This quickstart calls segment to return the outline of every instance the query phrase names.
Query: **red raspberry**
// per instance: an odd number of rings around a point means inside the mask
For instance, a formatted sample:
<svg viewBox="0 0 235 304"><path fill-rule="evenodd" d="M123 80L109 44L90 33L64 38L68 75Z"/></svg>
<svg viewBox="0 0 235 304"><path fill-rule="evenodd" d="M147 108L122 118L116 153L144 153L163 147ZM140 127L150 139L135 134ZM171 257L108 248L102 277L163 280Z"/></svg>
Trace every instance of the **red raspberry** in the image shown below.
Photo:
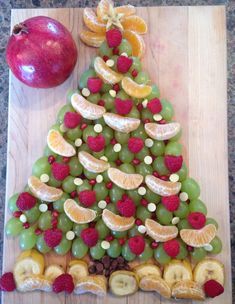
<svg viewBox="0 0 235 304"><path fill-rule="evenodd" d="M96 77L90 77L87 82L87 86L91 93L95 93L94 94L99 92L100 91L103 84L102 80L100 78Z"/></svg>
<svg viewBox="0 0 235 304"><path fill-rule="evenodd" d="M179 171L181 169L183 161L183 157L181 156L165 155L164 160L166 166L170 171L171 172L173 173Z"/></svg>
<svg viewBox="0 0 235 304"><path fill-rule="evenodd" d="M77 127L80 123L82 119L81 115L75 112L66 112L64 116L64 124L66 128L72 129Z"/></svg>
<svg viewBox="0 0 235 304"><path fill-rule="evenodd" d="M82 205L86 207L90 207L91 206L96 202L96 192L91 190L84 190L80 192L78 196L79 196L79 200Z"/></svg>
<svg viewBox="0 0 235 304"><path fill-rule="evenodd" d="M134 61L130 58L125 56L119 56L117 60L117 68L118 72L123 73L127 73L131 66L133 62Z"/></svg>
<svg viewBox="0 0 235 304"><path fill-rule="evenodd" d="M138 71L134 69L131 74L133 75L131 76L135 78L138 74Z"/></svg>
<svg viewBox="0 0 235 304"><path fill-rule="evenodd" d="M74 284L73 279L71 275L67 273L66 273L59 275L54 281L52 287L52 288L55 293L59 293L64 291L70 294L71 293L73 292L74 288Z"/></svg>
<svg viewBox="0 0 235 304"><path fill-rule="evenodd" d="M200 229L204 227L206 222L206 217L203 213L199 212L193 212L188 215L187 219L190 225L195 229Z"/></svg>
<svg viewBox="0 0 235 304"><path fill-rule="evenodd" d="M101 134L98 135L93 137L94 136L88 136L87 140L87 144L90 149L94 152L99 152L103 150L105 146L105 139L103 135Z"/></svg>
<svg viewBox="0 0 235 304"><path fill-rule="evenodd" d="M129 217L134 216L136 211L136 207L134 203L130 198L126 198L125 200L119 200L117 203L117 208L120 214L125 217Z"/></svg>
<svg viewBox="0 0 235 304"><path fill-rule="evenodd" d="M59 162L54 162L51 167L52 173L55 179L61 181L62 181L68 176L70 172L70 169L69 165L65 164L57 163Z"/></svg>
<svg viewBox="0 0 235 304"><path fill-rule="evenodd" d="M82 230L80 236L81 234L81 237L83 241L88 247L92 247L96 245L98 241L99 237L99 235L98 231L94 228L86 228Z"/></svg>
<svg viewBox="0 0 235 304"><path fill-rule="evenodd" d="M111 30L106 31L106 37L108 45L110 48L114 48L118 47L121 43L122 39L122 34L120 30L115 28L113 29L109 29Z"/></svg>
<svg viewBox="0 0 235 304"><path fill-rule="evenodd" d="M115 98L115 102L114 100L116 112L120 115L125 115L129 114L129 113L131 110L133 106L133 104L132 100L123 100L119 98Z"/></svg>
<svg viewBox="0 0 235 304"><path fill-rule="evenodd" d="M171 239L173 240L165 241L167 242L163 243L163 248L168 255L173 258L177 256L178 255L180 250L180 246L179 242L175 239Z"/></svg>
<svg viewBox="0 0 235 304"><path fill-rule="evenodd" d="M209 297L213 298L217 296L218 296L224 292L224 288L220 283L215 280L212 279L204 283L204 288L205 294Z"/></svg>
<svg viewBox="0 0 235 304"><path fill-rule="evenodd" d="M144 251L145 247L145 241L143 237L143 236L138 235L133 237L132 237L128 240L128 244L131 251L133 253L137 255L139 255Z"/></svg>
<svg viewBox="0 0 235 304"><path fill-rule="evenodd" d="M133 153L137 153L141 151L144 146L144 142L141 138L135 137L131 137L130 139L129 137L128 144L128 149Z"/></svg>
<svg viewBox="0 0 235 304"><path fill-rule="evenodd" d="M27 192L22 192L19 196L16 202L17 207L22 211L30 210L31 209L36 205L37 201L37 199L29 193Z"/></svg>
<svg viewBox="0 0 235 304"><path fill-rule="evenodd" d="M1 291L5 291L10 292L15 290L16 288L16 287L13 274L12 272L8 272L6 273L5 273L1 276L0 281L0 287Z"/></svg>
<svg viewBox="0 0 235 304"><path fill-rule="evenodd" d="M168 211L172 212L177 210L180 204L180 200L178 196L176 195L170 195L172 196L162 197L162 203Z"/></svg>
<svg viewBox="0 0 235 304"><path fill-rule="evenodd" d="M44 240L48 247L53 248L59 245L62 239L62 237L63 235L61 230L56 228L54 229L47 229L44 233Z"/></svg>
<svg viewBox="0 0 235 304"><path fill-rule="evenodd" d="M155 98L151 100L147 103L147 108L154 114L156 114L160 112L161 112L162 108L161 101L157 98Z"/></svg>

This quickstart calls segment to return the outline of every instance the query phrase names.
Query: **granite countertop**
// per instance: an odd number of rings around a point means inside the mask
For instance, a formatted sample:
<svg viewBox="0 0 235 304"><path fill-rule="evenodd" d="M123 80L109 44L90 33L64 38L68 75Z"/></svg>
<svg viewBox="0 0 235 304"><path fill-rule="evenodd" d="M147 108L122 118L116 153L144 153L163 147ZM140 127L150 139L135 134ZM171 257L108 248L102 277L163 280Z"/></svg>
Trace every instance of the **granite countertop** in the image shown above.
<svg viewBox="0 0 235 304"><path fill-rule="evenodd" d="M10 29L10 14L12 8L40 8L75 7L96 6L99 0L12 0L0 0L0 76L0 119L1 123L0 134L0 232L0 261L2 256L4 217L5 195L7 139L7 118L8 106L8 69L5 60L5 49ZM227 17L227 35L228 57L228 140L229 162L230 215L231 229L232 262L235 260L235 0L213 0L126 0L117 1L119 5L130 3L137 6L183 5L226 5ZM235 264L233 264L233 281L235 281ZM235 290L233 290L233 300L235 304Z"/></svg>

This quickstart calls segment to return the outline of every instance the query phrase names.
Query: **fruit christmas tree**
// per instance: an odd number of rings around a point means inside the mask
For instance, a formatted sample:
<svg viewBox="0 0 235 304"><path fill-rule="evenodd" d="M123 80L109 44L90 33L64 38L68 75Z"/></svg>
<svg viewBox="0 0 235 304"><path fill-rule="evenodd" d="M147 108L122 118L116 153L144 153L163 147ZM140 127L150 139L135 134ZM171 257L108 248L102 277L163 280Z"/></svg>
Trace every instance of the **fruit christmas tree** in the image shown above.
<svg viewBox="0 0 235 304"><path fill-rule="evenodd" d="M82 74L77 89L70 92L67 97L68 101L58 113L56 122L48 132L47 143L43 156L34 163L27 185L22 192L14 194L9 200L9 208L13 216L6 225L5 231L8 236L19 236L19 242L22 252L16 262L13 274L7 273L2 276L0 283L2 290L11 291L16 288L22 292L34 290L75 293L79 294L89 292L102 296L106 294L108 286L113 294L120 296L129 295L140 289L147 291L155 291L165 297L186 298L204 300L206 296L213 297L223 293L224 277L223 264L210 256L221 252L222 244L216 233L218 225L215 220L207 216L207 207L200 199L200 188L197 182L188 175L188 170L182 156L182 145L179 141L181 134L180 124L173 119L174 113L172 104L161 97L158 87L150 81L148 74L142 70L140 59L143 55L145 46L142 36L147 30L146 22L135 14L135 7L128 5L115 8L110 0L101 0L97 8L97 16L91 8L84 9L84 22L88 29L81 31L80 39L89 46L98 47L98 54L92 61L89 69ZM71 254L73 258L66 270L57 265L44 266L44 255L51 251L59 255Z"/></svg>

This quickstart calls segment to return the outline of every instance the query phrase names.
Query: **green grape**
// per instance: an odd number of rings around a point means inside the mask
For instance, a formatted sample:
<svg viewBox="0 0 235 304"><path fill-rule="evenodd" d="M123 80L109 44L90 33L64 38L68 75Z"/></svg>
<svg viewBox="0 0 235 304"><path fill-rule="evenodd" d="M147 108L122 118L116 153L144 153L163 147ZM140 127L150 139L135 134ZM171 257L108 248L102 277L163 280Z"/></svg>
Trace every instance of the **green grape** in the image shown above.
<svg viewBox="0 0 235 304"><path fill-rule="evenodd" d="M113 138L114 134L113 130L107 126L106 126L104 127L103 128L102 135L104 136L105 140L105 142L106 146L110 144L111 139Z"/></svg>
<svg viewBox="0 0 235 304"><path fill-rule="evenodd" d="M99 104L98 103L101 98L101 97L100 93L93 93L95 94L90 94L87 98L87 100L95 104Z"/></svg>
<svg viewBox="0 0 235 304"><path fill-rule="evenodd" d="M79 82L79 88L82 89L87 87L87 82L88 78L93 77L97 76L96 75L96 73L94 69L89 69L85 71L81 76Z"/></svg>
<svg viewBox="0 0 235 304"><path fill-rule="evenodd" d="M112 67L113 70L117 71L117 62L118 56L116 55L114 55L110 58L114 61L114 65Z"/></svg>
<svg viewBox="0 0 235 304"><path fill-rule="evenodd" d="M139 163L141 164L137 165L135 169L136 169L136 173L137 173L143 176L150 175L152 175L153 171L153 169L151 165L148 165L144 163Z"/></svg>
<svg viewBox="0 0 235 304"><path fill-rule="evenodd" d="M122 40L121 44L118 47L119 50L119 54L125 53L129 56L128 57L132 55L132 48L130 44L126 39L122 39Z"/></svg>
<svg viewBox="0 0 235 304"><path fill-rule="evenodd" d="M164 249L162 244L158 244L160 245L154 250L154 257L158 263L160 263L162 265L168 264L171 260L171 257L167 255L167 254Z"/></svg>
<svg viewBox="0 0 235 304"><path fill-rule="evenodd" d="M91 59L90 66L88 67L93 68L94 68L94 62L96 57L94 57Z"/></svg>
<svg viewBox="0 0 235 304"><path fill-rule="evenodd" d="M88 228L90 226L87 224L80 224L74 223L73 226L73 230L76 235L76 236L80 237L81 231L84 229Z"/></svg>
<svg viewBox="0 0 235 304"><path fill-rule="evenodd" d="M131 59L133 60L132 65L130 69L131 73L134 69L138 72L140 72L142 68L142 65L140 60L139 57L136 57L132 56Z"/></svg>
<svg viewBox="0 0 235 304"><path fill-rule="evenodd" d="M81 238L77 238L73 241L72 246L72 254L75 258L80 259L84 257L88 252L88 246L84 244L84 243Z"/></svg>
<svg viewBox="0 0 235 304"><path fill-rule="evenodd" d="M81 138L82 134L82 132L80 128L80 126L76 126L78 127L72 129L68 129L66 132L66 137L71 140L74 141L79 138Z"/></svg>
<svg viewBox="0 0 235 304"><path fill-rule="evenodd" d="M38 236L36 244L36 248L42 253L45 254L51 251L51 248L45 243L43 234L42 234Z"/></svg>
<svg viewBox="0 0 235 304"><path fill-rule="evenodd" d="M59 245L54 248L54 251L59 255L64 255L69 252L69 249L70 251L72 245L72 241L67 239L66 236L63 236L61 241Z"/></svg>
<svg viewBox="0 0 235 304"><path fill-rule="evenodd" d="M114 109L114 99L109 93L108 91L107 93L103 94L101 98L101 99L105 101L105 106L106 110L110 111Z"/></svg>
<svg viewBox="0 0 235 304"><path fill-rule="evenodd" d="M136 257L136 255L132 253L127 242L122 246L122 255L125 260L129 262L130 261L134 260Z"/></svg>
<svg viewBox="0 0 235 304"><path fill-rule="evenodd" d="M175 213L174 214L175 216L181 218L179 219L183 219L187 217L189 213L189 208L187 203L185 202L180 202L180 204L177 210L173 212Z"/></svg>
<svg viewBox="0 0 235 304"><path fill-rule="evenodd" d="M135 169L134 166L128 163L122 163L124 164L120 165L119 169L124 172L130 174L135 173Z"/></svg>
<svg viewBox="0 0 235 304"><path fill-rule="evenodd" d="M222 250L222 244L221 239L217 236L215 236L213 240L210 243L211 246L212 244L213 250L209 252L211 253L209 254L219 254Z"/></svg>
<svg viewBox="0 0 235 304"><path fill-rule="evenodd" d="M116 131L115 130L114 136L117 142L121 144L122 145L127 144L130 137L130 135L128 134Z"/></svg>
<svg viewBox="0 0 235 304"><path fill-rule="evenodd" d="M57 225L58 229L62 230L63 233L64 231L64 233L69 231L72 230L73 224L73 222L69 219L65 213L61 213L58 217L58 223Z"/></svg>
<svg viewBox="0 0 235 304"><path fill-rule="evenodd" d="M47 157L49 157L51 155L55 157L56 157L57 154L52 151L48 146L47 144L45 148L44 147L44 151L43 155Z"/></svg>
<svg viewBox="0 0 235 304"><path fill-rule="evenodd" d="M27 218L27 222L29 222L31 224L36 222L41 214L40 210L39 209L39 204L36 204L34 207L24 212L24 214L25 214Z"/></svg>
<svg viewBox="0 0 235 304"><path fill-rule="evenodd" d="M55 124L51 126L50 129L51 130L55 130L59 132L61 135L62 133L62 131L60 129L60 125L59 124Z"/></svg>
<svg viewBox="0 0 235 304"><path fill-rule="evenodd" d="M163 204L159 203L161 204L158 204L156 211L157 218L159 223L163 225L169 225L171 223L173 216L172 212L168 211Z"/></svg>
<svg viewBox="0 0 235 304"><path fill-rule="evenodd" d="M180 220L178 224L177 225L177 226L179 230L186 229L191 229L192 228L187 219L184 219Z"/></svg>
<svg viewBox="0 0 235 304"><path fill-rule="evenodd" d="M176 259L183 260L187 257L188 253L188 252L185 245L182 241L178 240L180 244L180 250L177 256L176 255Z"/></svg>
<svg viewBox="0 0 235 304"><path fill-rule="evenodd" d="M144 224L146 222L144 221L148 218L151 218L152 213L150 211L149 212L147 208L141 205L137 207L136 215L136 219L137 218L141 219Z"/></svg>
<svg viewBox="0 0 235 304"><path fill-rule="evenodd" d="M147 137L143 124L140 124L140 125L136 130L131 133L131 137L139 137L143 139L144 141Z"/></svg>
<svg viewBox="0 0 235 304"><path fill-rule="evenodd" d="M215 225L215 226L218 231L219 226L217 222L217 221L212 218L207 218L206 220L206 224L205 225L211 224Z"/></svg>
<svg viewBox="0 0 235 304"><path fill-rule="evenodd" d="M12 212L10 213L15 213L13 212L18 211L18 206L17 208L16 202L19 196L19 193L16 193L10 197L8 201L8 209Z"/></svg>
<svg viewBox="0 0 235 304"><path fill-rule="evenodd" d="M98 203L100 200L104 200L108 195L109 192L104 182L100 183L96 183L94 187L93 188L93 189L96 193L96 199Z"/></svg>
<svg viewBox="0 0 235 304"><path fill-rule="evenodd" d="M75 142L69 139L66 140L66 141L73 146L76 151L77 146L76 148L75 143Z"/></svg>
<svg viewBox="0 0 235 304"><path fill-rule="evenodd" d="M136 225L132 227L128 232L128 236L131 237L138 235L142 235L141 234L138 230L138 228Z"/></svg>
<svg viewBox="0 0 235 304"><path fill-rule="evenodd" d="M192 200L189 204L189 211L192 212L200 212L206 215L207 215L207 208L205 204L199 199L194 199L196 200Z"/></svg>
<svg viewBox="0 0 235 304"><path fill-rule="evenodd" d="M78 93L78 90L76 89L69 89L66 96L66 100L68 104L70 104L72 95L75 93Z"/></svg>
<svg viewBox="0 0 235 304"><path fill-rule="evenodd" d="M49 177L48 185L54 187L58 188L59 187L62 185L62 181L56 180L53 175L52 172Z"/></svg>
<svg viewBox="0 0 235 304"><path fill-rule="evenodd" d="M200 248L194 248L194 249L191 253L190 251L190 255L194 262L198 262L202 260L207 256L207 251L202 247L198 247Z"/></svg>
<svg viewBox="0 0 235 304"><path fill-rule="evenodd" d="M126 238L127 234L127 231L113 231L112 229L111 233L114 237L118 239L122 238Z"/></svg>
<svg viewBox="0 0 235 304"><path fill-rule="evenodd" d="M116 214L117 212L117 211L116 207L114 203L111 203L107 205L106 209L107 209L112 212Z"/></svg>
<svg viewBox="0 0 235 304"><path fill-rule="evenodd" d="M158 172L161 176L164 175L168 175L170 173L168 169L165 164L164 159L164 157L163 156L159 156L154 160L153 165L153 169Z"/></svg>
<svg viewBox="0 0 235 304"><path fill-rule="evenodd" d="M82 138L83 136L83 141L86 142L87 142L88 135L89 136L91 136L96 137L97 135L97 134L94 130L94 126L92 125L88 125L83 131Z"/></svg>
<svg viewBox="0 0 235 304"><path fill-rule="evenodd" d="M116 96L118 98L122 99L123 100L130 99L130 96L123 90L119 90ZM125 135L125 133L121 133L124 135Z"/></svg>
<svg viewBox="0 0 235 304"><path fill-rule="evenodd" d="M102 209L99 208L97 203L93 204L90 208L96 212L97 216L94 220L94 222L98 220L98 219L101 215L102 213Z"/></svg>
<svg viewBox="0 0 235 304"><path fill-rule="evenodd" d="M68 164L70 169L70 175L74 177L76 177L80 175L81 173L82 175L83 168L78 159L75 155L74 157L71 158Z"/></svg>
<svg viewBox="0 0 235 304"><path fill-rule="evenodd" d="M147 73L143 71L140 71L136 77L135 78L135 82L139 84L146 84L150 81L149 77Z"/></svg>
<svg viewBox="0 0 235 304"><path fill-rule="evenodd" d="M100 159L104 154L104 150L103 150L99 152L92 152L92 154L95 158Z"/></svg>
<svg viewBox="0 0 235 304"><path fill-rule="evenodd" d="M171 103L164 99L161 99L162 109L162 111L160 113L164 120L165 119L166 121L170 121L174 115L174 111L173 107Z"/></svg>
<svg viewBox="0 0 235 304"><path fill-rule="evenodd" d="M71 193L71 192L75 191L77 186L74 184L74 180L75 178L71 176L68 176L63 180L62 185L63 190L67 193Z"/></svg>
<svg viewBox="0 0 235 304"><path fill-rule="evenodd" d="M78 149L78 153L80 151L85 151L89 153L90 153L90 150L87 144L83 143Z"/></svg>
<svg viewBox="0 0 235 304"><path fill-rule="evenodd" d="M75 112L73 108L70 104L67 104L65 105L61 108L57 114L57 120L56 120L59 125L63 123L65 114L67 112Z"/></svg>
<svg viewBox="0 0 235 304"><path fill-rule="evenodd" d="M187 193L190 200L190 201L198 198L200 194L200 188L198 184L195 180L191 178L187 178L182 182L181 191L181 192L185 192Z"/></svg>
<svg viewBox="0 0 235 304"><path fill-rule="evenodd" d="M104 255L105 254L105 250L101 247L101 241L99 240L96 245L90 248L90 254L92 258L98 260L96 259L101 259Z"/></svg>
<svg viewBox="0 0 235 304"><path fill-rule="evenodd" d="M57 200L53 202L53 208L60 213L64 212L64 202L71 197L66 193L64 191L60 199Z"/></svg>
<svg viewBox="0 0 235 304"><path fill-rule="evenodd" d="M84 174L85 175L87 179L95 179L97 175L98 174L89 171L84 168L83 170Z"/></svg>
<svg viewBox="0 0 235 304"><path fill-rule="evenodd" d="M134 154L129 150L127 145L123 146L122 147L122 148L120 152L119 153L119 158L124 164L124 162L126 163L130 163L134 158Z"/></svg>
<svg viewBox="0 0 235 304"><path fill-rule="evenodd" d="M104 41L103 42L99 48L98 53L99 51L99 55L103 57L104 56L112 57L111 56L113 55L112 48L109 47L106 40Z"/></svg>
<svg viewBox="0 0 235 304"><path fill-rule="evenodd" d="M101 118L97 119L93 122L95 122L95 124L100 124L104 127L106 127L106 124L102 116ZM102 135L104 135L104 129L103 127ZM110 129L112 132L112 129L108 127L106 128Z"/></svg>
<svg viewBox="0 0 235 304"><path fill-rule="evenodd" d="M51 170L51 166L48 161L48 158L45 156L40 158L33 164L32 171L32 175L38 177L39 179L42 174L46 174L50 175Z"/></svg>
<svg viewBox="0 0 235 304"><path fill-rule="evenodd" d="M150 259L151 257L152 259L153 253L153 249L148 245L150 244L145 244L145 248L143 252L139 255L140 260L142 261L146 261Z"/></svg>
<svg viewBox="0 0 235 304"><path fill-rule="evenodd" d="M139 205L142 198L142 196L138 194L138 190L137 189L135 190L129 190L127 191L127 195L134 201L135 205Z"/></svg>
<svg viewBox="0 0 235 304"><path fill-rule="evenodd" d="M145 195L144 196L144 197L147 201L151 203L152 202L156 204L158 204L160 202L161 198L158 194L156 194L149 189L145 189L147 190Z"/></svg>
<svg viewBox="0 0 235 304"><path fill-rule="evenodd" d="M118 158L118 153L114 152L113 147L114 146L110 145L106 147L105 150L104 154L108 159L109 163L111 160L111 162L115 162Z"/></svg>
<svg viewBox="0 0 235 304"><path fill-rule="evenodd" d="M102 219L98 220L95 226L95 227L99 234L99 238L101 239L105 239L106 236L109 235L110 231L109 229L104 223Z"/></svg>
<svg viewBox="0 0 235 304"><path fill-rule="evenodd" d="M151 122L153 119L153 115L151 111L150 111L146 108L144 108L141 112L141 118L142 120L149 119Z"/></svg>
<svg viewBox="0 0 235 304"><path fill-rule="evenodd" d="M52 228L51 222L52 220L52 216L50 211L45 211L47 212L42 213L39 218L38 223L38 227L42 230L46 230Z"/></svg>
<svg viewBox="0 0 235 304"><path fill-rule="evenodd" d="M37 237L35 233L35 229L34 227L30 227L30 228L22 230L19 237L19 241L21 250L25 250L32 249L35 245L37 241Z"/></svg>
<svg viewBox="0 0 235 304"><path fill-rule="evenodd" d="M122 248L118 241L119 240L114 239L114 240L110 242L110 246L108 250L107 249L107 254L112 258L116 258L121 254Z"/></svg>
<svg viewBox="0 0 235 304"><path fill-rule="evenodd" d="M153 145L150 149L151 153L155 156L160 156L164 155L165 149L165 145L164 141L159 141L155 140Z"/></svg>
<svg viewBox="0 0 235 304"><path fill-rule="evenodd" d="M171 155L178 156L182 155L182 144L181 144L177 142L168 142L168 143L165 148L165 155Z"/></svg>
<svg viewBox="0 0 235 304"><path fill-rule="evenodd" d="M141 151L136 154L135 154L137 159L142 160L140 161L144 161L145 156L149 156L149 152L148 148L144 146L141 150Z"/></svg>
<svg viewBox="0 0 235 304"><path fill-rule="evenodd" d="M83 191L86 190L92 190L92 186L90 185L88 180L83 180L83 181L82 185L78 186L77 187L77 191L78 193Z"/></svg>
<svg viewBox="0 0 235 304"><path fill-rule="evenodd" d="M17 218L13 218L15 217L12 218L6 223L5 230L7 236L11 236L13 237L18 236L23 229L24 229L21 221Z"/></svg>
<svg viewBox="0 0 235 304"><path fill-rule="evenodd" d="M186 164L183 162L181 169L177 172L176 173L179 177L179 181L181 182L185 180L187 178L188 174L188 170Z"/></svg>
<svg viewBox="0 0 235 304"><path fill-rule="evenodd" d="M150 94L150 95L147 96L148 100L150 100L154 98L159 98L160 96L160 92L158 87L154 84L152 86L152 90Z"/></svg>
<svg viewBox="0 0 235 304"><path fill-rule="evenodd" d="M131 111L129 112L128 117L130 117L139 119L140 117L140 113L136 107L133 107Z"/></svg>
<svg viewBox="0 0 235 304"><path fill-rule="evenodd" d="M180 130L174 137L170 138L170 142L174 142L179 141L182 135L182 127Z"/></svg>
<svg viewBox="0 0 235 304"><path fill-rule="evenodd" d="M112 89L112 85L107 83L103 83L101 90L102 93L106 93L110 91ZM103 99L103 98L104 97L100 98Z"/></svg>

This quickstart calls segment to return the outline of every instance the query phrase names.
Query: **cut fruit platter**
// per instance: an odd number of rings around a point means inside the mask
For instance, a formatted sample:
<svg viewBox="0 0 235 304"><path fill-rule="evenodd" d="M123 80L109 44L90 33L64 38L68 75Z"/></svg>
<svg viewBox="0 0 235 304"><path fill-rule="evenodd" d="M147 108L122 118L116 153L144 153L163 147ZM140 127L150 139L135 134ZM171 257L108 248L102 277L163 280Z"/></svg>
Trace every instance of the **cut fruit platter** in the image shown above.
<svg viewBox="0 0 235 304"><path fill-rule="evenodd" d="M226 72L225 23L223 7L136 8L130 5L116 7L111 0L101 0L96 8L12 11L12 24L37 15L47 15L60 21L71 31L78 47L79 59L72 75L65 83L53 89L37 90L25 86L10 75L9 133L6 216L3 269L7 273L0 278L1 289L6 291L2 297L4 303L51 303L57 299L62 303L91 302L114 303L118 301L160 303L184 299L190 303L195 300L217 303L231 303L231 278L227 165L226 118Z"/></svg>

